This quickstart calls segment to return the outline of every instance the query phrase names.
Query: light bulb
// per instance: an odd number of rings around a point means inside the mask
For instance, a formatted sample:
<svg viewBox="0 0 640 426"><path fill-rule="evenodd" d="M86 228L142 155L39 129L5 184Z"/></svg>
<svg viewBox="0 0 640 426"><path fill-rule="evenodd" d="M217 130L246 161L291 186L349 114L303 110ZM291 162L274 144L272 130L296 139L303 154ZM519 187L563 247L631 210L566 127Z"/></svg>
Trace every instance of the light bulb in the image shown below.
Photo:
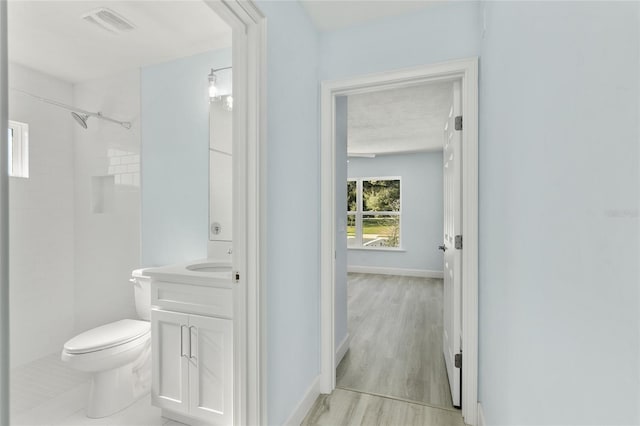
<svg viewBox="0 0 640 426"><path fill-rule="evenodd" d="M229 94L226 98L226 107L230 112L233 108L233 97L230 95Z"/></svg>
<svg viewBox="0 0 640 426"><path fill-rule="evenodd" d="M212 101L215 97L216 98L218 91L216 85L215 87L215 82L211 82L209 85L209 96Z"/></svg>
<svg viewBox="0 0 640 426"><path fill-rule="evenodd" d="M208 74L209 86L208 91L209 93L210 101L213 101L218 95L218 90L216 86L216 77L213 71L213 69L209 75Z"/></svg>

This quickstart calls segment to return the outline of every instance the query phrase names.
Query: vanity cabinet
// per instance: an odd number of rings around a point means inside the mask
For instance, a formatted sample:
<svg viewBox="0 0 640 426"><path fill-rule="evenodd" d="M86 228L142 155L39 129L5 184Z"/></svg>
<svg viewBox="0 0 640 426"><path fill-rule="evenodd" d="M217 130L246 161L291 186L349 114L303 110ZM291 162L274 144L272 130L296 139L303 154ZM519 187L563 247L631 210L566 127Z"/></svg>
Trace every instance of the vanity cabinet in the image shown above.
<svg viewBox="0 0 640 426"><path fill-rule="evenodd" d="M233 322L230 318L201 315L207 304L207 298L202 296L210 290L214 293L224 290L231 290L157 281L152 281L152 310L151 314L152 338L152 403L163 409L163 415L176 420L193 424L222 425L232 425L233 419ZM230 312L232 307L220 307L208 311L212 315ZM192 303L180 303L193 300L197 294L198 305L194 308ZM176 286L181 287L179 292L162 291ZM170 303L162 303L163 297L171 295Z"/></svg>

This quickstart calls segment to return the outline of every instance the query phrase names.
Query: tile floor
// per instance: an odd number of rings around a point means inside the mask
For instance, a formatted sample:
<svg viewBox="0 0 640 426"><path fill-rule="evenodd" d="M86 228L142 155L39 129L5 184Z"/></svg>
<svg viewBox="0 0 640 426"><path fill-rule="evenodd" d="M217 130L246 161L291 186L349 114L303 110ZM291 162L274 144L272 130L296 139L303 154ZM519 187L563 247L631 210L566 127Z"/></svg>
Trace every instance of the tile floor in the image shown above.
<svg viewBox="0 0 640 426"><path fill-rule="evenodd" d="M84 409L89 388L89 375L69 368L60 359L59 354L54 354L13 370L11 374L11 426L183 426L182 424L161 417L160 409L151 405L149 396L144 397L126 409L107 418L99 419L90 419L86 417Z"/></svg>

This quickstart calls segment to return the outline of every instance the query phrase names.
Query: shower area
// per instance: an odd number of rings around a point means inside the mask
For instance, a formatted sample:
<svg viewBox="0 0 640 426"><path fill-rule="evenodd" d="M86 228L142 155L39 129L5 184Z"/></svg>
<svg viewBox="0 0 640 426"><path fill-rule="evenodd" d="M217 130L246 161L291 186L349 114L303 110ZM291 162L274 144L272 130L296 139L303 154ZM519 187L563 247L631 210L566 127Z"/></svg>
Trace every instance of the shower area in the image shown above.
<svg viewBox="0 0 640 426"><path fill-rule="evenodd" d="M33 98L45 103L70 111L72 118L84 129L88 129L87 121L90 117L94 117L120 125L126 129L131 129L131 123L129 122L116 120L103 115L101 112L91 112L50 99L45 98L17 89L11 89L14 91Z"/></svg>
<svg viewBox="0 0 640 426"><path fill-rule="evenodd" d="M61 344L81 331L122 318L134 317L134 305L129 277L140 261L140 71L133 70L80 82L72 82L51 74L12 62L9 69L9 110L12 163L10 183L10 248L11 409L12 425L36 425L53 423L56 416L64 418L84 408L89 378L85 373L69 369L60 359Z"/></svg>

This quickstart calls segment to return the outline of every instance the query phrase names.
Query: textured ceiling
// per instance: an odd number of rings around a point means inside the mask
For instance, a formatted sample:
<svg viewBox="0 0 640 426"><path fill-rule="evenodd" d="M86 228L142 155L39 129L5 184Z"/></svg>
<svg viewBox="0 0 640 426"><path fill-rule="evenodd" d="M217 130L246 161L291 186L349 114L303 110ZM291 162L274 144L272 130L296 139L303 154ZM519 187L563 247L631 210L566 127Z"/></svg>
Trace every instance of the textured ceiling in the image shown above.
<svg viewBox="0 0 640 426"><path fill-rule="evenodd" d="M348 154L385 154L403 152L433 151L442 149L444 123L448 116L452 98L452 82L434 83L417 86L348 96Z"/></svg>
<svg viewBox="0 0 640 426"><path fill-rule="evenodd" d="M125 70L192 55L213 49L231 46L231 29L202 1L99 1L9 0L8 5L8 37L10 62L15 62L71 82L77 82L105 76ZM108 7L133 23L137 27L129 32L114 34L81 19L81 15L100 7Z"/></svg>
<svg viewBox="0 0 640 426"><path fill-rule="evenodd" d="M342 28L386 17L399 15L408 13L428 7L435 1L431 0L412 0L408 1L402 0L370 0L366 1L350 0L299 0L311 18L316 28L322 31L328 31Z"/></svg>

